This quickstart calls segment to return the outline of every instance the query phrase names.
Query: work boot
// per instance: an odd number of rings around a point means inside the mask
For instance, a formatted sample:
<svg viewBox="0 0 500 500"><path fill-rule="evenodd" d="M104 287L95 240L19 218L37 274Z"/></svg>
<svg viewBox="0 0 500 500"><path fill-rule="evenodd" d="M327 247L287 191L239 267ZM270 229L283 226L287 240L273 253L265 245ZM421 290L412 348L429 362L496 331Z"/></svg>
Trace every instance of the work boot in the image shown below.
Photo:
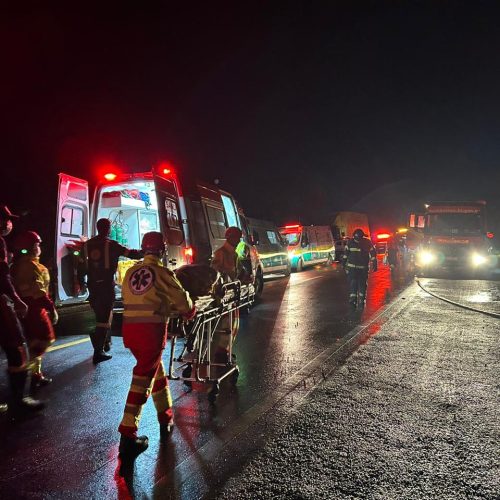
<svg viewBox="0 0 500 500"><path fill-rule="evenodd" d="M103 348L104 352L108 352L112 349L111 348L112 343L110 339L105 341L104 346Z"/></svg>
<svg viewBox="0 0 500 500"><path fill-rule="evenodd" d="M14 419L21 418L30 414L36 413L45 408L45 404L41 401L35 399L31 397L25 396L28 377L28 371L23 371L21 372L17 372L9 373L9 377L11 393L10 399L8 405L8 412L10 417Z"/></svg>
<svg viewBox="0 0 500 500"><path fill-rule="evenodd" d="M103 351L99 352L94 352L93 359L93 363L95 364L112 359L112 355L108 354L107 354Z"/></svg>
<svg viewBox="0 0 500 500"><path fill-rule="evenodd" d="M174 425L173 419L168 423L164 424L160 424L160 441L163 442L167 441L170 435L172 434Z"/></svg>
<svg viewBox="0 0 500 500"><path fill-rule="evenodd" d="M8 412L11 418L15 419L30 415L39 412L45 408L45 403L39 400L33 398L28 396L19 401L11 402L8 406Z"/></svg>
<svg viewBox="0 0 500 500"><path fill-rule="evenodd" d="M37 374L32 374L31 381L31 385L32 389L35 389L40 387L49 385L53 381L52 378L46 377L41 373Z"/></svg>
<svg viewBox="0 0 500 500"><path fill-rule="evenodd" d="M119 454L121 458L128 459L134 458L143 452L148 448L148 436L129 437L121 434L121 436L119 447Z"/></svg>

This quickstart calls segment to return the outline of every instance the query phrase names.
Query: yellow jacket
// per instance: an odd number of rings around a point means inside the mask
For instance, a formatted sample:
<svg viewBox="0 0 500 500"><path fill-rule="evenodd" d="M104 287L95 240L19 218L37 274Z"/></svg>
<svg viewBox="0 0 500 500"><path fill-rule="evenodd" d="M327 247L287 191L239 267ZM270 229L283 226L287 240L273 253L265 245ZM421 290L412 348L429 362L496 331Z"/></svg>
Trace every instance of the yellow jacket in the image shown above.
<svg viewBox="0 0 500 500"><path fill-rule="evenodd" d="M127 270L122 285L122 293L124 305L123 321L130 323L166 323L173 314L188 315L193 311L193 304L188 292L184 290L182 286L173 273L162 265L161 260L156 256L147 254L142 261Z"/></svg>
<svg viewBox="0 0 500 500"><path fill-rule="evenodd" d="M232 247L227 241L220 248L215 251L211 263L211 267L222 274L229 276L231 280L235 280L237 276L238 272L238 256L234 247Z"/></svg>
<svg viewBox="0 0 500 500"><path fill-rule="evenodd" d="M25 255L15 260L11 269L11 274L15 288L22 299L32 299L38 301L42 307L51 310L55 307L49 297L50 275L48 270L44 265L40 263L39 258Z"/></svg>

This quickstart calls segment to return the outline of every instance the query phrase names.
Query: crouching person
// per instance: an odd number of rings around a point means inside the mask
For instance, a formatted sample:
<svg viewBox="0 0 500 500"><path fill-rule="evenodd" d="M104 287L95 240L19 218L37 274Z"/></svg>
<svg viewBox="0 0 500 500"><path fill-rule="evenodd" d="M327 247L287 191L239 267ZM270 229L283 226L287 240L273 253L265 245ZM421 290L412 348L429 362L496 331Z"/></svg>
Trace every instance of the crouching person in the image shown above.
<svg viewBox="0 0 500 500"><path fill-rule="evenodd" d="M118 429L121 435L119 451L121 458L133 458L148 448L148 438L137 434L142 408L151 393L156 408L160 429L160 437L163 441L171 432L173 425L172 400L162 359L162 354L167 338L166 325L172 315L179 314L190 320L195 315L195 309L188 293L183 288L173 273L162 265L162 258L166 252L166 246L162 234L158 232L150 232L143 235L142 248L145 256L143 260L128 270L123 281L122 288L124 308L122 333L124 344L133 354L137 362L133 370L133 376L125 407L123 418Z"/></svg>
<svg viewBox="0 0 500 500"><path fill-rule="evenodd" d="M58 317L54 304L49 295L50 276L46 267L40 263L41 247L42 240L36 232L27 231L18 235L14 242L14 259L11 271L15 287L20 297L28 305L28 311L22 321L30 355L31 381L32 389L49 384L53 381L42 373L42 356L55 339L55 335L53 325L57 323Z"/></svg>

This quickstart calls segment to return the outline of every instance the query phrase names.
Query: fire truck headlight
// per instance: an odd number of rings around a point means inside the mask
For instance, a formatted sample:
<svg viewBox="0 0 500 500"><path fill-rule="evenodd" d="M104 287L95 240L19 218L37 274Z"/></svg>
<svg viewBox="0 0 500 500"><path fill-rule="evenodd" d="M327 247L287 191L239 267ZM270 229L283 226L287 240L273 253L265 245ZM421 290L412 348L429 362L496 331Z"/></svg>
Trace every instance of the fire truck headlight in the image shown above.
<svg viewBox="0 0 500 500"><path fill-rule="evenodd" d="M436 257L432 252L426 250L422 250L418 256L418 259L422 265L427 265L432 263L435 261Z"/></svg>
<svg viewBox="0 0 500 500"><path fill-rule="evenodd" d="M472 256L472 264L475 266L479 266L483 265L487 262L487 258L483 255L476 253L475 252Z"/></svg>

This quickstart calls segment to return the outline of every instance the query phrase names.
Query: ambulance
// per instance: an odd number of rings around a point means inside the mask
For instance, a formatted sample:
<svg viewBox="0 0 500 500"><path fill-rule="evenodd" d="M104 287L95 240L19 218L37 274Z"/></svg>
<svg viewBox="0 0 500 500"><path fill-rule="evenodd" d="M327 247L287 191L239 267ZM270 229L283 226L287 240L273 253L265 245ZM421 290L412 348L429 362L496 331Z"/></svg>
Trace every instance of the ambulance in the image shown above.
<svg viewBox="0 0 500 500"><path fill-rule="evenodd" d="M280 233L287 243L287 250L292 270L300 272L306 267L318 264L331 264L335 258L335 247L332 232L329 226L305 226L298 224L291 224L279 228Z"/></svg>
<svg viewBox="0 0 500 500"><path fill-rule="evenodd" d="M209 264L214 251L225 243L224 233L227 227L236 226L242 229L244 242L249 246L255 281L256 294L260 295L263 288L263 270L255 246L251 244L247 222L243 211L231 194L214 185L185 178L170 165L163 164L148 171L139 173L128 173L106 172L96 187L91 202L88 181L63 173L59 174L58 200L56 214L55 263L57 273L54 294L57 305L78 303L86 299L87 295L78 282L77 263L82 242L96 234L96 220L107 217L111 222L111 238L130 249L139 249L143 235L150 231L161 231L168 242L168 254L165 263L172 270L188 264ZM123 257L119 261L116 279L118 290L127 269L134 264L134 260Z"/></svg>

